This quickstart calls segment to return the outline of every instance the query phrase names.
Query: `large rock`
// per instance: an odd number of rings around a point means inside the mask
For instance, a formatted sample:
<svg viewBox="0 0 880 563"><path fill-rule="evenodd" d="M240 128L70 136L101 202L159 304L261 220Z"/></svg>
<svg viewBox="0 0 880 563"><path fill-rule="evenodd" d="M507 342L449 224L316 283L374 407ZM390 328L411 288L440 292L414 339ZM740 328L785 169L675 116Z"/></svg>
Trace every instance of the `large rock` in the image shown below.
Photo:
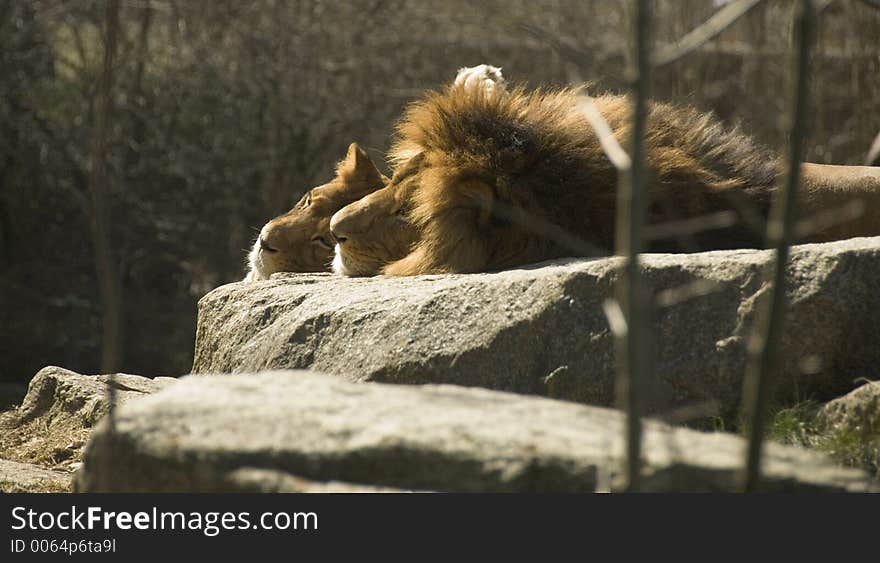
<svg viewBox="0 0 880 563"><path fill-rule="evenodd" d="M613 294L618 258L587 260L566 260L497 273L399 278L344 278L326 274L281 274L265 282L229 284L212 291L201 300L193 372L250 372L275 368L307 368L366 381L402 383L451 383L536 394L608 406L614 401L614 343L602 306ZM656 359L651 384L653 412L687 406L716 404L725 417L737 412L749 335L761 297L767 294L762 273L771 258L770 251L739 250L686 255L645 255L645 272L660 305L654 313ZM790 304L783 342L783 372L777 388L782 395L792 392L830 398L849 389L856 378L875 375L880 365L880 290L880 239L853 239L842 242L794 247L788 271Z"/></svg>
<svg viewBox="0 0 880 563"><path fill-rule="evenodd" d="M823 426L845 427L854 431L864 432L870 434L880 435L880 380L866 383L844 396L829 402L822 407L818 413L817 420Z"/></svg>
<svg viewBox="0 0 880 563"><path fill-rule="evenodd" d="M0 458L36 463L45 466L67 468L78 464L82 448L92 427L109 410L111 382L117 402L121 404L157 391L177 380L166 377L149 378L135 375L121 374L92 376L79 374L59 367L49 366L39 371L31 380L27 393L18 408L0 415Z"/></svg>
<svg viewBox="0 0 880 563"><path fill-rule="evenodd" d="M266 469L275 481L285 474L315 481L330 481L406 489L446 491L590 491L616 488L624 450L622 413L613 410L548 399L456 386L404 386L354 383L306 372L287 371L248 375L189 376L158 394L120 406L113 427L107 418L97 426L84 454L84 464L76 476L77 491L240 491L233 476ZM744 441L734 435L702 433L647 420L644 439L645 488L651 490L733 491L744 452ZM865 473L836 466L821 454L789 446L766 444L763 490L853 491L869 489Z"/></svg>
<svg viewBox="0 0 880 563"><path fill-rule="evenodd" d="M46 418L48 422L62 416L76 417L84 426L91 426L109 410L111 387L115 392L115 399L121 404L133 398L156 392L176 379L168 377L151 378L137 375L121 374L84 375L59 367L49 366L39 371L32 379L17 414L20 422L27 422L40 417Z"/></svg>
<svg viewBox="0 0 880 563"><path fill-rule="evenodd" d="M72 475L68 473L46 469L35 465L16 462L0 459L0 493L65 492L70 489Z"/></svg>
<svg viewBox="0 0 880 563"><path fill-rule="evenodd" d="M818 434L811 440L824 450L832 452L836 458L843 460L850 464L864 467L873 473L880 480L880 381L868 382L849 393L822 406L817 415L815 427Z"/></svg>

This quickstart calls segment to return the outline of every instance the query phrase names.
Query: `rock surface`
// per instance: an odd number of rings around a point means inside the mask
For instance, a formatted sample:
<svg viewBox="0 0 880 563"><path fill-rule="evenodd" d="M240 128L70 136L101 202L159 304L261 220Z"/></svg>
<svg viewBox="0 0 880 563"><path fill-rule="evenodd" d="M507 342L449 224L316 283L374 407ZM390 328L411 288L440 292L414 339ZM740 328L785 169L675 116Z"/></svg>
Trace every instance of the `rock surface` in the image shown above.
<svg viewBox="0 0 880 563"><path fill-rule="evenodd" d="M412 492L399 489L366 485L358 485L336 481L322 482L302 478L283 471L268 469L250 468L246 467L229 472L226 476L221 487L225 491L230 492L253 493L393 493Z"/></svg>
<svg viewBox="0 0 880 563"><path fill-rule="evenodd" d="M845 426L850 429L863 431L868 433L880 435L880 380L866 383L844 396L829 402L822 407L817 416L817 420L820 424L828 426Z"/></svg>
<svg viewBox="0 0 880 563"><path fill-rule="evenodd" d="M880 481L880 381L873 381L865 384L844 396L829 402L819 410L816 420L816 427L820 434L819 443L823 444L826 450L834 451L835 456L846 461L850 464L864 467Z"/></svg>
<svg viewBox="0 0 880 563"><path fill-rule="evenodd" d="M84 375L65 369L53 366L49 366L39 371L32 379L28 387L28 391L17 413L19 420L23 423L41 417L53 420L60 416L69 416L77 418L86 426L91 426L106 413L109 407L109 398L110 384L112 380L116 400L121 404L130 399L158 391L177 379L168 377L149 378L144 376L125 374Z"/></svg>
<svg viewBox="0 0 880 563"><path fill-rule="evenodd" d="M229 486L238 471L268 470L276 477L294 476L315 481L331 481L405 489L447 491L587 491L615 489L624 451L622 414L613 410L508 393L446 385L406 386L359 384L303 371L283 371L258 374L189 376L157 394L120 406L113 427L106 418L97 426L84 454L84 464L77 474L75 490L88 492L239 491L240 485ZM647 421L644 439L645 489L669 491L733 491L744 448L743 440L733 435L703 433ZM789 446L766 444L764 491L851 491L869 488L865 472L838 467L820 454Z"/></svg>
<svg viewBox="0 0 880 563"><path fill-rule="evenodd" d="M42 369L32 378L26 395L17 409L0 414L0 458L66 469L80 460L82 448L93 425L108 411L110 382L113 381L116 400L121 404L160 390L177 379L165 377L151 378L126 374L102 375L93 376L80 374L58 367L51 366Z"/></svg>
<svg viewBox="0 0 880 563"><path fill-rule="evenodd" d="M607 406L614 403L614 342L602 305L613 295L617 258L587 260L566 260L497 273L399 278L342 278L327 274L277 274L269 281L225 285L201 299L193 372L250 372L278 368L307 368L360 380L397 383L450 383L535 394ZM654 370L650 406L655 413L697 405L716 404L716 413L728 417L737 413L748 339L760 297L767 294L762 273L772 256L769 251L738 250L686 255L645 255L646 276L656 293ZM794 392L829 399L851 389L856 378L875 376L880 368L880 291L880 237L794 247L788 269L790 302L783 345L783 369L777 390L783 397Z"/></svg>
<svg viewBox="0 0 880 563"><path fill-rule="evenodd" d="M70 489L72 474L47 469L30 464L14 462L0 459L0 492L5 493L36 492L64 492Z"/></svg>

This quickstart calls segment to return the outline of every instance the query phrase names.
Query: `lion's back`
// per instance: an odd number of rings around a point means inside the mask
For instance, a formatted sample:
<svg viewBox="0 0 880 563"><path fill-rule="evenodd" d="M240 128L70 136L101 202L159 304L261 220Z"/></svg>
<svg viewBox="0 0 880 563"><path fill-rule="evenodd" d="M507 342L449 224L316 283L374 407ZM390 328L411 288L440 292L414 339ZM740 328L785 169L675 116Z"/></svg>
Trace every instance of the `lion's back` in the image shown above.
<svg viewBox="0 0 880 563"><path fill-rule="evenodd" d="M527 93L520 87L501 95L452 88L431 94L410 107L398 127L398 135L391 158L401 163L419 151L431 155L428 159L450 183L459 178L481 178L492 185L497 197L531 215L553 223L610 250L613 246L617 172L601 148L598 138L578 106L584 97L580 89L540 90ZM777 174L776 156L733 127L726 126L713 116L691 108L655 103L650 105L646 143L652 201L649 222L664 222L732 208L732 203L726 196L732 191L739 191L758 203L758 213L765 214L769 191ZM626 96L608 95L591 98L624 148L631 130L631 104ZM732 245L756 245L761 241L740 232L728 234ZM703 246L723 246L724 238L707 238ZM486 236L508 236L510 229L490 230Z"/></svg>

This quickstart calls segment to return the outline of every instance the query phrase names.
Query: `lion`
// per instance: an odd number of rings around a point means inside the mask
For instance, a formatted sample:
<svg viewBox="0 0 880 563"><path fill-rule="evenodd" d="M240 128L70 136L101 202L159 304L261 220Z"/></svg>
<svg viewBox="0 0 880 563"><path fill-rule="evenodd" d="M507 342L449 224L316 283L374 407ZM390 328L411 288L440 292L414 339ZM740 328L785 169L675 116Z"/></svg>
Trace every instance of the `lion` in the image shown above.
<svg viewBox="0 0 880 563"><path fill-rule="evenodd" d="M267 280L274 272L316 272L329 270L334 250L329 229L330 219L334 213L345 206L382 187L389 181L376 167L366 152L355 143L351 143L344 159L338 163L335 178L328 183L309 190L290 211L269 221L262 229L248 256L249 271L244 281Z"/></svg>
<svg viewBox="0 0 880 563"><path fill-rule="evenodd" d="M585 98L582 89L492 91L453 84L410 105L398 124L390 156L395 172L387 185L335 213L329 227L336 241L333 271L352 276L466 273L498 270L565 256L598 256L613 253L618 175L579 106ZM646 137L646 162L648 170L647 252L686 252L739 248L763 248L770 203L783 169L780 158L740 131L697 109L656 102L649 104ZM833 210L857 197L870 199L867 209L879 209L880 171L869 167L842 167L802 164L801 200L803 216ZM880 234L880 219L869 213L857 220L835 225L819 224L801 241L814 242ZM621 144L631 130L631 102L628 96L606 94L591 99Z"/></svg>

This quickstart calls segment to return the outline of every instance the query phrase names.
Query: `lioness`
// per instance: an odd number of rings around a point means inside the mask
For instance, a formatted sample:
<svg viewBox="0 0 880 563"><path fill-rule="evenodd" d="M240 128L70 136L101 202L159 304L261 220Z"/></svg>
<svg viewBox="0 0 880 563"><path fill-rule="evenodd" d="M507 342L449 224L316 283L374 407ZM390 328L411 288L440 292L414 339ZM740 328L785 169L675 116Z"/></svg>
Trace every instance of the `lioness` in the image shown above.
<svg viewBox="0 0 880 563"><path fill-rule="evenodd" d="M387 186L336 212L330 226L337 243L333 270L346 275L460 273L494 270L563 256L611 253L613 247L617 175L578 106L584 99L579 89L527 93L522 87L506 92L452 85L411 105L397 126L397 136L390 155L396 171ZM727 128L709 114L656 102L650 105L646 142L647 162L650 173L648 223L655 227L648 250L673 252L731 248L761 248L772 193L782 166L776 154L761 147L735 128ZM815 232L804 240L817 241L880 233L880 171L867 167L836 167L807 164L802 166L802 214L828 210L857 196L869 199L866 207L873 211L854 221ZM629 136L631 104L626 96L605 95L592 99L620 143ZM663 234L665 223L713 215L720 220L687 236Z"/></svg>
<svg viewBox="0 0 880 563"><path fill-rule="evenodd" d="M275 272L312 272L328 270L333 256L332 238L329 232L330 217L341 208L382 187L389 180L380 173L367 154L355 142L349 146L346 156L337 166L335 178L328 183L309 190L290 211L269 221L262 229L248 256L249 268L245 281L266 280Z"/></svg>

